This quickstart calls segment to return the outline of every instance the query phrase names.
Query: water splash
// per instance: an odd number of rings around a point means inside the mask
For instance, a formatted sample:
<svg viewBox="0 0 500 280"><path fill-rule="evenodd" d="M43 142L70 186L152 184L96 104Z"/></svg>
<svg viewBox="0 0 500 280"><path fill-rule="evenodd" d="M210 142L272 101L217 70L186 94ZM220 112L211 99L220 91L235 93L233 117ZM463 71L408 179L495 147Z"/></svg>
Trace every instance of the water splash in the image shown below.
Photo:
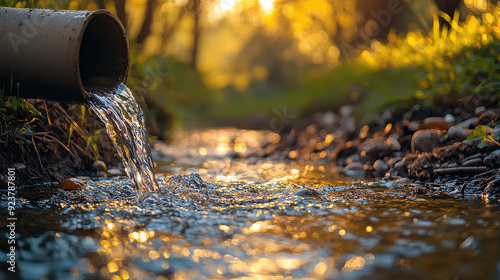
<svg viewBox="0 0 500 280"><path fill-rule="evenodd" d="M133 96L129 88L121 84L112 90L105 92L96 91L92 90L88 91L90 97L88 103L89 107L93 110L105 125L107 132L123 161L128 176L136 186L138 194L141 195L151 192L158 188L154 170L154 165L148 141L144 123L143 113Z"/></svg>

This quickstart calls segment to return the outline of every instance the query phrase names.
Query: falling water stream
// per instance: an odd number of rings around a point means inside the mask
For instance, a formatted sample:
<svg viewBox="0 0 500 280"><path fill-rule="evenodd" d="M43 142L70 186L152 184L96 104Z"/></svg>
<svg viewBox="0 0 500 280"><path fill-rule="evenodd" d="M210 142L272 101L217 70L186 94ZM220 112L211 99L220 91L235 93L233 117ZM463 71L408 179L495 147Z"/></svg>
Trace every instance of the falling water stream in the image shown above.
<svg viewBox="0 0 500 280"><path fill-rule="evenodd" d="M411 279L467 279L500 280L500 205L474 197L446 191L447 185L433 187L443 190L441 196L421 195L413 191L419 186L415 183L356 180L339 176L334 165L316 155L307 161L294 161L257 156L265 147L280 140L279 134L271 131L224 129L176 130L172 144L153 142L151 154L144 129L141 111L127 88L121 85L112 96L92 92L93 99L89 104L105 124L108 132L124 162L129 177L80 177L86 187L77 191L49 188L18 190L16 204L16 273L7 271L9 246L5 241L9 234L6 211L0 212L0 279L45 280L110 279L114 280L217 279ZM0 209L7 209L8 197L2 193ZM323 144L326 140L326 133L319 132L316 141ZM156 165L156 178L153 167L153 158Z"/></svg>
<svg viewBox="0 0 500 280"><path fill-rule="evenodd" d="M154 171L154 165L144 123L143 113L129 88L121 84L109 92L88 91L90 97L88 103L89 106L96 114L105 125L107 132L123 161L127 175L133 182L137 189L138 194L141 195L148 193L158 188Z"/></svg>

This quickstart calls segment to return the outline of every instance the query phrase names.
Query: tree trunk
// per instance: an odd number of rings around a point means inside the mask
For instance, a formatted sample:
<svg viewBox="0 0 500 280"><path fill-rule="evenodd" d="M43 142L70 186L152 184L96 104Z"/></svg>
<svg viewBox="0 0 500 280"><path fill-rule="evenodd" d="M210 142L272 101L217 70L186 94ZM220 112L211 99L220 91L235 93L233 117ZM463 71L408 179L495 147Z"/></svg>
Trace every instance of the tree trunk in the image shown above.
<svg viewBox="0 0 500 280"><path fill-rule="evenodd" d="M177 15L176 14L176 18L171 25L165 24L164 30L162 34L162 49L161 47L162 53L163 53L167 47L169 40L174 33L176 28L184 17L186 11L186 7L185 6L180 8ZM170 15L163 15L166 16L172 16Z"/></svg>
<svg viewBox="0 0 500 280"><path fill-rule="evenodd" d="M198 58L199 47L200 25L199 23L200 19L200 0L193 0L193 7L192 7L194 15L193 39L192 54L191 67L195 70L197 70Z"/></svg>
<svg viewBox="0 0 500 280"><path fill-rule="evenodd" d="M136 43L138 44L142 44L150 34L151 33L151 29L154 12L155 9L157 5L157 0L148 0L146 9L142 26L140 31L136 39Z"/></svg>
<svg viewBox="0 0 500 280"><path fill-rule="evenodd" d="M105 4L104 0L95 0L96 4L99 10L100 9L105 9Z"/></svg>
<svg viewBox="0 0 500 280"><path fill-rule="evenodd" d="M126 14L125 7L126 0L114 0L117 13L117 16L120 20L125 28L127 29L127 18Z"/></svg>

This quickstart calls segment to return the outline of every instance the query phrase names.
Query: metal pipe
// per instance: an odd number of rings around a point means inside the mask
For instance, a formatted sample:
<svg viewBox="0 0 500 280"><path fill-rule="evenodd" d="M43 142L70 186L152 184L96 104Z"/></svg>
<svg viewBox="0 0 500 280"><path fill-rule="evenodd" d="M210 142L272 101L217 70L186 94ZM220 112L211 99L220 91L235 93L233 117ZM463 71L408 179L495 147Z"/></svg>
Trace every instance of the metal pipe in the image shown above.
<svg viewBox="0 0 500 280"><path fill-rule="evenodd" d="M18 96L24 98L35 98L74 103L85 103L87 98L86 88L107 87L113 88L126 80L129 66L129 48L127 36L123 26L117 17L107 10L85 11L72 11L33 9L0 8L0 91L9 96Z"/></svg>

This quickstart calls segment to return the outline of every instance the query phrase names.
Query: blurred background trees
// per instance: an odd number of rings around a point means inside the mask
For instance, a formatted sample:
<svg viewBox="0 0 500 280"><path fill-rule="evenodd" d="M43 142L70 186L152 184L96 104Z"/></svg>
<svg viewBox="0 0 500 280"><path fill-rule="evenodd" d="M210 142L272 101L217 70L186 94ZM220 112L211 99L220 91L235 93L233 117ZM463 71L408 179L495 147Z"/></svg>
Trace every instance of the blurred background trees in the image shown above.
<svg viewBox="0 0 500 280"><path fill-rule="evenodd" d="M448 95L459 94L459 86L449 85L450 72L460 76L452 66L453 61L463 61L460 55L495 42L499 15L496 4L485 0L444 1L440 0L316 0L61 0L16 1L1 0L1 6L77 9L89 9L106 8L115 13L125 25L131 42L132 65L128 84L134 91L145 109L152 134L165 138L169 127L173 125L197 126L204 125L234 125L255 128L269 128L269 121L276 110L286 107L289 112L304 116L319 111L333 111L346 102L364 102L374 99L374 106L362 105L364 117L369 119L380 114L380 109L390 106L408 106L433 94L433 85L448 84ZM443 70L443 77L428 76L429 71ZM442 65L434 62L433 55L442 57ZM473 87L482 81L468 81Z"/></svg>

